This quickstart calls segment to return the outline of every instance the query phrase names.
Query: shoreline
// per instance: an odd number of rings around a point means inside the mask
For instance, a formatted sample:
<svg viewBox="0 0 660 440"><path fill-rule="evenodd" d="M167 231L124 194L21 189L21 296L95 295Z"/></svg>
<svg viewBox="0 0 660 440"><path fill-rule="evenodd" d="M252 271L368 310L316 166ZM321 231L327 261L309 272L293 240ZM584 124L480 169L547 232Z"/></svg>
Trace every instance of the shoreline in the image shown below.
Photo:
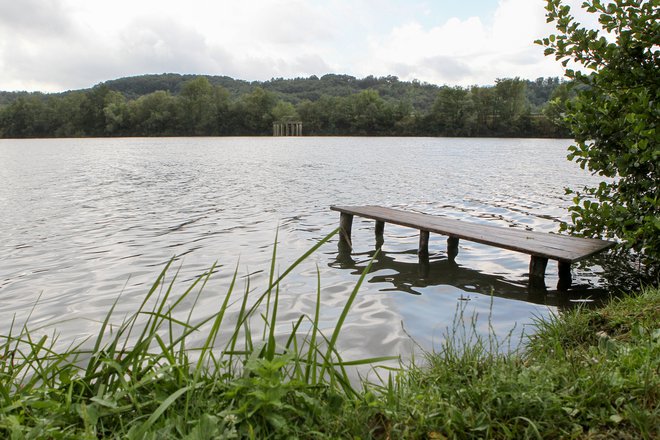
<svg viewBox="0 0 660 440"><path fill-rule="evenodd" d="M222 323L236 279L235 274L221 308L200 323L174 318L176 308L194 290L205 285L214 268L199 277L178 297L165 282L166 266L134 316L113 325L110 310L92 348L79 345L58 353L49 348L55 341L22 328L0 338L0 435L73 438L155 437L204 438L292 438L520 438L528 435L540 438L583 437L654 438L660 425L658 403L660 384L660 289L654 288L622 298L596 310L577 308L550 320L537 320L537 331L519 352L501 354L494 350L495 339L479 336L468 345L455 324L453 336L421 363L382 368L376 366L393 358L343 360L335 345L345 319L370 267L365 268L330 335L319 332L320 289L315 316L302 316L292 324L292 334L277 334L279 285L289 272L322 245L321 241L275 279L271 268L270 285L249 308L244 294L238 321L230 324L229 334ZM352 384L346 369L370 365L380 381ZM201 332L206 342L200 347L187 346L186 339ZM151 297L162 288L166 295L160 298Z"/></svg>

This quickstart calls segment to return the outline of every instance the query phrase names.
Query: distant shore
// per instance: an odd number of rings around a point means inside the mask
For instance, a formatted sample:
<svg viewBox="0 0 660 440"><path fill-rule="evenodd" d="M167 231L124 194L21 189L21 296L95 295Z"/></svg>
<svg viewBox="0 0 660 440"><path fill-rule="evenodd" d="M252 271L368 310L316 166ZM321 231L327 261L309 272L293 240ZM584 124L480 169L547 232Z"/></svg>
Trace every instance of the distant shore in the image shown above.
<svg viewBox="0 0 660 440"><path fill-rule="evenodd" d="M533 137L546 138L565 137L569 132L556 121L569 94L569 85L558 78L539 78L533 81L516 78L500 79L493 86L453 87L402 81L394 76L357 78L346 75L325 75L320 78L274 79L270 81L250 83L226 77L164 74L123 78L102 83L92 88L55 94L16 92L0 92L0 138L101 137L132 136L252 136L273 134L273 124L293 120L302 122L302 133L306 135L361 136Z"/></svg>

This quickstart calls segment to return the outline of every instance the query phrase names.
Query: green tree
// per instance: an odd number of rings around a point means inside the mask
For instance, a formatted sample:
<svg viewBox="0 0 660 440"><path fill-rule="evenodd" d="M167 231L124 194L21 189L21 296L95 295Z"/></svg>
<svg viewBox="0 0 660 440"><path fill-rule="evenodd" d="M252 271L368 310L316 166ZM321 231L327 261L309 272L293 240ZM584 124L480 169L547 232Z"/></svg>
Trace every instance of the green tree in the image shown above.
<svg viewBox="0 0 660 440"><path fill-rule="evenodd" d="M38 137L43 136L47 129L48 124L46 111L46 106L43 99L40 96L30 95L20 97L10 105L4 108L0 116L0 126L2 126L2 136L11 138L32 137Z"/></svg>
<svg viewBox="0 0 660 440"><path fill-rule="evenodd" d="M256 87L251 93L243 95L240 99L234 106L234 119L239 132L236 134L259 135L263 135L271 133L273 120L272 111L277 102L276 96L271 92L267 91L260 87Z"/></svg>
<svg viewBox="0 0 660 440"><path fill-rule="evenodd" d="M639 252L649 269L658 270L660 259L660 134L658 127L660 112L660 10L657 0L615 0L604 2L597 0L586 0L582 6L587 12L598 15L600 29L589 29L576 22L569 7L560 0L547 0L546 6L548 22L553 22L559 32L536 42L546 46L545 53L553 56L564 64L566 76L577 84L575 98L566 102L564 121L573 133L576 144L570 147L569 159L574 160L581 166L605 178L598 186L575 191L575 205L571 207L572 225L566 228L590 236L618 237L629 247Z"/></svg>
<svg viewBox="0 0 660 440"><path fill-rule="evenodd" d="M549 99L542 108L540 117L536 120L535 134L536 133L543 137L561 137L566 138L571 137L571 133L563 122L563 116L566 111L566 103L570 101L575 96L571 82L563 82L554 89Z"/></svg>
<svg viewBox="0 0 660 440"><path fill-rule="evenodd" d="M271 112L274 122L283 122L297 120L300 118L297 112L295 107L289 102L279 100Z"/></svg>
<svg viewBox="0 0 660 440"><path fill-rule="evenodd" d="M525 133L528 128L524 125L528 122L529 116L529 105L526 92L526 83L518 78L512 79L497 79L495 87L495 106L497 114L497 135L517 136Z"/></svg>
<svg viewBox="0 0 660 440"><path fill-rule="evenodd" d="M49 137L78 137L83 136L83 131L81 121L81 113L80 111L82 102L86 99L84 92L69 92L62 96L53 96L47 101L53 118L51 131L46 135Z"/></svg>
<svg viewBox="0 0 660 440"><path fill-rule="evenodd" d="M80 118L79 122L84 133L88 136L101 136L107 134L106 129L106 119L105 108L108 103L114 101L115 98L108 86L102 84L96 86L85 93L84 98L80 104Z"/></svg>
<svg viewBox="0 0 660 440"><path fill-rule="evenodd" d="M472 105L468 90L460 87L452 87L444 86L439 90L431 111L430 118L435 130L441 135L450 136L463 136L468 135L468 127L473 116Z"/></svg>
<svg viewBox="0 0 660 440"><path fill-rule="evenodd" d="M319 106L317 105L318 101L314 102L307 99L301 102L296 106L296 110L300 117L300 119L304 121L304 128L306 133L315 135L322 134L326 134L323 130L324 126L321 117Z"/></svg>
<svg viewBox="0 0 660 440"><path fill-rule="evenodd" d="M216 121L216 109L214 103L214 92L213 87L207 78L202 75L184 83L179 98L181 113L179 116L179 121L183 133L189 135L207 135L212 132Z"/></svg>
<svg viewBox="0 0 660 440"><path fill-rule="evenodd" d="M393 115L394 121L393 134L401 136L409 136L416 135L418 127L417 126L418 121L412 104L406 100L402 100L393 105Z"/></svg>
<svg viewBox="0 0 660 440"><path fill-rule="evenodd" d="M130 102L129 107L132 120L132 129L136 135L158 136L175 134L174 128L177 124L177 103L175 98L167 91L156 91Z"/></svg>
<svg viewBox="0 0 660 440"><path fill-rule="evenodd" d="M492 135L495 127L496 110L495 106L496 102L496 98L493 87L483 87L473 86L470 91L470 96L472 101L472 105L474 109L475 125L472 132L478 135Z"/></svg>
<svg viewBox="0 0 660 440"><path fill-rule="evenodd" d="M347 114L351 122L351 131L355 134L363 135L378 134L385 134L385 128L393 126L391 118L392 113L377 91L369 89L349 96L345 102Z"/></svg>
<svg viewBox="0 0 660 440"><path fill-rule="evenodd" d="M222 86L216 85L213 89L212 97L215 115L215 121L213 129L209 134L216 135L225 135L230 133L231 129L230 123L231 123L230 111L231 103L230 94L228 90Z"/></svg>
<svg viewBox="0 0 660 440"><path fill-rule="evenodd" d="M348 113L346 110L347 105L346 102L347 98L323 95L319 100L313 103L313 108L309 113L305 113L301 108L299 112L306 126L310 126L308 133L313 133L312 130L314 123L318 124L320 131L315 134L349 134L351 126Z"/></svg>
<svg viewBox="0 0 660 440"><path fill-rule="evenodd" d="M112 135L121 135L129 123L129 109L125 97L120 92L112 91L107 94L105 101L105 106L103 110L105 117L106 124L105 127L105 133Z"/></svg>

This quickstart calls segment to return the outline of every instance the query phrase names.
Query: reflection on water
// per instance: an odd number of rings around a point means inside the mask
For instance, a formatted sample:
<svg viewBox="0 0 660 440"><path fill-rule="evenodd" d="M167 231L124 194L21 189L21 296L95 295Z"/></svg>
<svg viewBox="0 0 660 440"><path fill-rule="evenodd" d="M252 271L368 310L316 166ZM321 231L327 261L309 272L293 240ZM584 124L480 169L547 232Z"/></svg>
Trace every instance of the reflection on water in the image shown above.
<svg viewBox="0 0 660 440"><path fill-rule="evenodd" d="M465 292L467 301L470 292L544 305L562 308L570 308L586 295L605 296L606 290L602 288L574 289L570 292L546 289L524 283L516 283L509 280L504 276L484 273L461 265L454 259L443 256L428 258L418 255L416 249L399 252L386 253L383 249L354 254L340 243L335 260L329 263L329 267L350 270L353 275L359 276L371 263L370 272L372 276L367 277L367 282L377 284L382 292L398 292L419 295L429 287L445 285L455 287Z"/></svg>
<svg viewBox="0 0 660 440"><path fill-rule="evenodd" d="M221 301L237 266L241 282L258 291L267 282L276 231L278 235L278 268L280 272L338 225L338 217L328 206L373 204L516 228L555 232L570 202L563 189L591 183L595 179L564 158L569 141L515 139L348 138L171 138L159 139L0 140L0 301L0 333L6 332L14 316L19 324L29 317L34 325L57 325L63 342L93 334L120 292L123 296L116 309L119 316L133 312L163 266L175 255L176 285L185 286L217 261L218 270L199 301L193 317L201 319ZM582 296L598 296L601 268L588 261L573 270L574 290L569 293L528 291L526 283L529 260L525 255L463 241L454 264L446 259L446 244L431 236L429 263L420 265L412 247L417 243L417 231L387 224L383 246L350 314L339 344L352 357L410 354L411 338L426 349L435 346L439 330L453 323L457 304L463 304L469 313L490 314L493 327L507 333L513 326L521 328ZM322 326L330 330L364 267L374 254L373 222L354 220L352 254L339 254L336 239L326 244L288 277L281 289L282 322L314 311L318 274L321 280ZM556 269L548 267L546 283L556 285Z"/></svg>

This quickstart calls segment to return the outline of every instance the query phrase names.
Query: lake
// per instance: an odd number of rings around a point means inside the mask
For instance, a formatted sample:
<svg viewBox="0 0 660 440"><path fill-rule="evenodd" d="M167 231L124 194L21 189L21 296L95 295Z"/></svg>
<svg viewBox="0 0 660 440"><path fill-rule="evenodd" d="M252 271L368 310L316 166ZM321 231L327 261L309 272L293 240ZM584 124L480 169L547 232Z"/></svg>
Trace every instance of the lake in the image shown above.
<svg viewBox="0 0 660 440"><path fill-rule="evenodd" d="M30 326L44 332L59 331L62 346L93 334L118 296L117 321L135 310L166 263L176 255L168 280L179 270L176 284L180 291L217 261L219 267L195 308L194 319L201 319L221 303L235 270L239 270L238 297L249 285L255 296L266 288L276 233L278 238L277 267L280 272L339 225L339 214L329 210L329 205L375 204L508 227L557 232L560 220L568 220L566 208L572 203L563 188L593 184L597 179L565 159L570 140L427 138L247 138L172 138L0 140L0 247L0 334L6 334L13 318L20 326L29 316ZM479 332L520 337L538 317L545 317L575 300L599 293L601 269L592 260L573 268L574 290L569 293L552 290L558 280L556 262L549 262L546 278L548 293L527 289L528 256L461 240L456 265L446 259L445 237L431 235L429 266L422 270L417 258L418 231L386 224L384 244L348 316L339 344L347 359L399 354L406 358L415 351L437 349L447 328L459 320L474 324ZM279 331L285 334L299 314L314 314L318 270L321 283L321 324L329 334L347 298L375 251L373 221L356 218L353 225L353 254L339 255L335 236L286 278L281 290Z"/></svg>

